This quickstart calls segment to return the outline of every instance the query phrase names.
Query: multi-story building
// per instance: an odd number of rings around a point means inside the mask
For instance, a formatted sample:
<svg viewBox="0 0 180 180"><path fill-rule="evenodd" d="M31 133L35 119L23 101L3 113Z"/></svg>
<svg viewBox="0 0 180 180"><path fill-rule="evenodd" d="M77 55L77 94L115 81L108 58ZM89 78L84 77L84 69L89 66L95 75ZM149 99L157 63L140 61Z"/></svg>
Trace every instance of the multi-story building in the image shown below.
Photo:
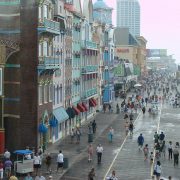
<svg viewBox="0 0 180 180"><path fill-rule="evenodd" d="M138 36L135 37L130 33L128 28L121 28L117 27L115 30L115 47L116 45L115 52L116 60L119 60L120 64L118 65L120 66L115 69L117 76L116 74L116 79L115 83L122 82L120 83L124 85L122 86L128 86L123 88L124 89L128 89L133 86L134 82L136 82L139 75L140 76L144 71L144 67L146 63L145 61L146 53L146 44L147 42L144 37Z"/></svg>
<svg viewBox="0 0 180 180"><path fill-rule="evenodd" d="M65 61L66 57L65 48L65 20L65 16L64 3L62 0L58 0L56 3L54 15L54 19L60 24L60 34L54 37L53 40L53 45L54 57L58 59L60 65L58 69L54 72L53 77L53 114L52 112L50 123L52 127L51 126L51 131L50 138L52 142L52 143L60 139L61 138L66 136L67 132L69 132L69 117L64 108L64 104L65 98L64 100L65 94ZM58 122L57 125L53 124L53 120L54 121Z"/></svg>
<svg viewBox="0 0 180 180"><path fill-rule="evenodd" d="M20 65L19 60L17 60L18 53L19 49L20 35L20 1L16 0L17 1L1 1L0 4L0 20L1 24L0 29L0 154L3 154L5 145L7 145L7 135L8 131L7 127L7 123L9 123L13 120L16 123L19 119L19 110L16 105L19 105L19 95L18 93L20 86L19 80L17 80L20 73ZM6 110L4 107L12 108L11 112ZM15 54L17 55L15 56L14 57L14 61L10 60L10 58ZM12 74L12 76L7 76L7 74ZM6 121L8 116L9 122ZM4 117L6 113L6 120ZM14 76L15 73L17 76Z"/></svg>
<svg viewBox="0 0 180 180"><path fill-rule="evenodd" d="M140 36L140 5L138 1L139 0L117 0L117 27L124 27L129 28L130 33L134 36Z"/></svg>
<svg viewBox="0 0 180 180"><path fill-rule="evenodd" d="M104 33L102 38L104 39L103 48L104 69L103 79L104 81L103 100L103 103L111 103L112 100L114 96L113 74L112 68L113 64L114 52L114 41L113 28L111 23L112 21L112 8L110 8L102 1L104 0L99 0L94 3L93 12L93 16L95 21L99 23L104 24ZM107 10L108 8L108 12Z"/></svg>
<svg viewBox="0 0 180 180"><path fill-rule="evenodd" d="M60 15L54 16L55 8L54 10L55 5L53 0L40 1L38 2L34 0L29 1L23 0L22 1L12 0L12 1L5 2L14 13L13 8L17 11L14 15L20 15L19 23L16 16L16 22L13 18L11 29L12 27L13 32L4 31L9 35L16 37L19 35L20 39L20 48L8 55L5 70L5 104L4 120L5 130L5 145L11 150L18 148L25 148L26 146L35 147L41 146L45 149L48 143L54 141L60 137L60 133L56 127L60 125L65 115L61 116L61 112L66 113L64 109L55 113L52 109L63 105L59 103L53 105L53 99L60 100L63 96L63 77L54 75L54 72L59 73L63 71L63 51L63 49L61 54L61 47L54 47L54 44L61 45L61 43L55 38L64 34L60 31L64 29L63 21L62 18L57 17ZM53 90L53 84L57 84L59 91ZM3 26L9 27L9 21ZM53 134L54 128L59 132ZM31 134L31 136L27 136L27 134ZM16 137L16 139L12 138L10 137ZM53 91L55 95L53 97Z"/></svg>
<svg viewBox="0 0 180 180"><path fill-rule="evenodd" d="M83 105L86 112L84 114L86 119L93 115L96 111L95 111L98 104L99 99L98 98L98 72L99 68L98 55L98 47L96 43L92 41L92 37L93 19L93 13L92 15L93 9L92 2L89 0L85 3L84 4L83 9L83 13L85 17L83 20L82 25L82 43L82 48L81 69L81 98L83 103L81 104Z"/></svg>

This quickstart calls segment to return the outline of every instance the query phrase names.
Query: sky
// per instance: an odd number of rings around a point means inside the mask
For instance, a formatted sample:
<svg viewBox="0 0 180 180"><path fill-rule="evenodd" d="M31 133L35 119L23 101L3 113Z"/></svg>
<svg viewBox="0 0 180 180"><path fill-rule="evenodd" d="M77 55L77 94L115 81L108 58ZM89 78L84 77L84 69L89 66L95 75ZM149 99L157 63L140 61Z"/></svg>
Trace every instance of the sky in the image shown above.
<svg viewBox="0 0 180 180"><path fill-rule="evenodd" d="M168 49L168 55L173 55L173 58L177 60L175 61L180 64L180 0L139 0L141 9L141 35L148 41L147 46L147 48L154 49ZM109 6L114 8L113 13L113 23L116 27L116 0L104 0ZM94 3L97 0L93 0Z"/></svg>

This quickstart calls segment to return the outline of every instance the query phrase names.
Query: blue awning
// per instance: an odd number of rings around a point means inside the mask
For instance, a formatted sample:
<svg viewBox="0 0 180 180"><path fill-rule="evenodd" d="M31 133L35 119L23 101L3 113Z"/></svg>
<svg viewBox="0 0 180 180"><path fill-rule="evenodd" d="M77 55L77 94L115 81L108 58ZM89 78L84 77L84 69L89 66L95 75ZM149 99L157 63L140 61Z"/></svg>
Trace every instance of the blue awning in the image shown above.
<svg viewBox="0 0 180 180"><path fill-rule="evenodd" d="M58 108L54 110L53 109L53 113L55 117L58 121L58 123L60 123L68 119L69 119L69 117L64 108L63 107L59 107L61 108Z"/></svg>

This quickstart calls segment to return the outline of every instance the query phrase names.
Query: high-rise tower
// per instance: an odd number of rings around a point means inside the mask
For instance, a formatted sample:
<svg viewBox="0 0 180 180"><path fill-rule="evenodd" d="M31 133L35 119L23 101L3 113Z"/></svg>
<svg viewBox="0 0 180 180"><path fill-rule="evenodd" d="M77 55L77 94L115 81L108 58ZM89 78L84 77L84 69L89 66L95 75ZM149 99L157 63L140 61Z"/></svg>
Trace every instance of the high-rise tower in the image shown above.
<svg viewBox="0 0 180 180"><path fill-rule="evenodd" d="M131 34L135 36L139 36L140 34L140 5L138 0L117 0L117 27L128 27Z"/></svg>

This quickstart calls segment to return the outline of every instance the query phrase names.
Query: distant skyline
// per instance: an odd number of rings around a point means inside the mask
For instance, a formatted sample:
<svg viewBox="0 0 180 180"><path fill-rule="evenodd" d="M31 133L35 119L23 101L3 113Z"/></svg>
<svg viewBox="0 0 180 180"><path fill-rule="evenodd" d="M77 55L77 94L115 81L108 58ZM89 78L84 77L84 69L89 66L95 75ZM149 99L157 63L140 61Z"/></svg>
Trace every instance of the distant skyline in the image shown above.
<svg viewBox="0 0 180 180"><path fill-rule="evenodd" d="M174 59L175 58L177 63L180 63L180 1L178 0L139 0L141 9L141 32L140 34L146 38L148 42L147 44L147 48L154 49L167 49L168 51L168 55L172 55L173 54ZM116 25L116 0L104 0L110 7L114 8L113 13L113 25L117 26ZM97 0L93 0L93 4L95 1Z"/></svg>

